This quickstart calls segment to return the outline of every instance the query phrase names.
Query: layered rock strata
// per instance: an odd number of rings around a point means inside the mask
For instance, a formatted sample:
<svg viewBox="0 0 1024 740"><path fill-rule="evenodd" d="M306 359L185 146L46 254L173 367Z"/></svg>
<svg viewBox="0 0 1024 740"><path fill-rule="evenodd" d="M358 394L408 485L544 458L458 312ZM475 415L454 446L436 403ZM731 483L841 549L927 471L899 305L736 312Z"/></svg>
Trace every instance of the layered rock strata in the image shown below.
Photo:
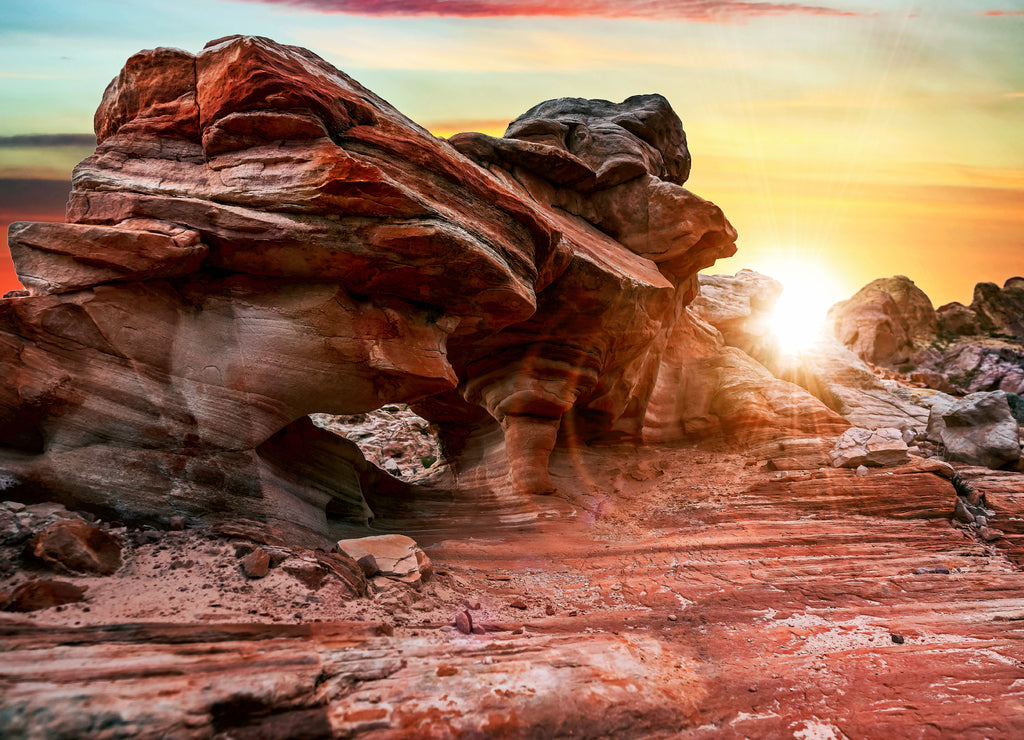
<svg viewBox="0 0 1024 740"><path fill-rule="evenodd" d="M308 423L308 413L359 414L392 402L409 403L437 428L461 486L511 495L553 491L546 464L554 446L613 435L641 438L652 427L662 439L705 428L692 421L706 417L720 430L806 426L803 412L838 433L846 424L798 390L762 374L729 380L742 358L722 359L715 338L694 324L685 307L697 292L696 271L735 251L735 233L718 208L683 188L691 162L680 120L660 95L635 96L620 103L573 99L543 102L512 123L504 139L470 134L439 140L313 53L260 38L234 36L211 42L197 55L171 48L135 54L107 89L96 114L97 151L75 169L65 224L15 224L10 230L11 251L28 294L0 301L0 364L8 381L0 391L0 462L9 496L47 495L126 518L206 517L231 511L277 523L311 545L333 536L332 521L372 518L364 492L369 471L357 450ZM769 386L748 405L750 377Z"/></svg>

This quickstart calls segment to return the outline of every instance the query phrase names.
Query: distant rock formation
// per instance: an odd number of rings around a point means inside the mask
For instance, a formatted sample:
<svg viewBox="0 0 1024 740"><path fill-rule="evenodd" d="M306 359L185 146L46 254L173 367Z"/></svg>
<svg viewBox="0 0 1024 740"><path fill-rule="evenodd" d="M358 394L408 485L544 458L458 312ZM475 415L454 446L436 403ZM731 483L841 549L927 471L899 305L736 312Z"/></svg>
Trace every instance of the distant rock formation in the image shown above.
<svg viewBox="0 0 1024 740"><path fill-rule="evenodd" d="M1008 408L1024 405L1019 396L1024 393L1024 283L1024 278L1009 278L1001 289L993 283L978 283L970 308L958 303L946 304L933 312L929 299L905 276L872 281L849 300L837 304L829 311L834 334L864 361L876 366L874 372L887 377L872 382L887 385L896 395L904 397L898 405L912 412L909 427L921 432L921 421L927 421L928 435L922 435L922 444L939 446L937 451L951 460L996 468L1017 466L1020 458L1020 431ZM963 406L969 398L989 398L988 407L1000 409L991 422L975 411L976 403ZM862 423L840 406L829 404L854 422L875 429L874 423ZM822 375L834 387L840 376L833 368ZM938 433L945 414L951 414L949 432ZM804 365L823 366L806 355L798 361ZM952 412L952 408L970 408L970 412ZM930 390L915 394L912 386ZM909 407L903 401L909 397L914 403Z"/></svg>
<svg viewBox="0 0 1024 740"><path fill-rule="evenodd" d="M995 334L1010 337L1024 337L1024 277L1013 277L1006 280L1002 288L991 282L978 283L974 288L972 304L968 307L956 302L943 305L938 310L939 327L946 335L958 335Z"/></svg>
<svg viewBox="0 0 1024 740"><path fill-rule="evenodd" d="M770 323L775 304L780 296L782 287L776 280L745 268L734 275L700 275L701 295L692 302L691 310L721 332L725 343L746 353L763 365L775 378L795 384L804 389L852 425L872 430L889 427L924 430L930 410L880 379L862 359L831 337L821 337L796 354L781 353ZM811 409L805 409L803 413L813 416Z"/></svg>
<svg viewBox="0 0 1024 740"><path fill-rule="evenodd" d="M836 304L829 310L828 321L835 336L865 361L879 365L895 365L909 360L915 350L932 341L936 336L937 322L934 308L928 296L908 277L900 275L895 277L877 279L865 286L849 299Z"/></svg>
<svg viewBox="0 0 1024 740"><path fill-rule="evenodd" d="M312 425L307 414L358 414L394 401L408 403L436 427L461 489L512 495L553 491L546 464L554 446L609 436L668 439L707 430L747 437L810 426L839 433L848 424L795 386L777 381L747 356L723 351L720 337L685 309L698 291L696 271L735 251L735 232L718 208L683 188L691 162L680 120L662 96L642 94L618 103L565 98L540 104L512 123L504 139L470 133L439 140L310 51L255 37L233 36L211 42L197 56L174 48L139 52L110 84L96 113L97 152L75 168L66 224L14 224L9 231L12 254L27 293L0 302L0 463L7 497L43 495L127 519L240 514L270 522L311 546L337 536L336 522L365 519L398 485L366 464L356 446ZM368 482L379 481L376 505L367 501Z"/></svg>
<svg viewBox="0 0 1024 740"><path fill-rule="evenodd" d="M895 368L906 372L910 380L950 394L1000 390L1024 394L1024 278L1009 278L1001 289L994 283L976 284L973 303L969 307L953 302L932 310L930 300L909 278L898 276L874 281L863 288L851 299L836 304L829 312L833 333L850 349L867 362L885 368Z"/></svg>

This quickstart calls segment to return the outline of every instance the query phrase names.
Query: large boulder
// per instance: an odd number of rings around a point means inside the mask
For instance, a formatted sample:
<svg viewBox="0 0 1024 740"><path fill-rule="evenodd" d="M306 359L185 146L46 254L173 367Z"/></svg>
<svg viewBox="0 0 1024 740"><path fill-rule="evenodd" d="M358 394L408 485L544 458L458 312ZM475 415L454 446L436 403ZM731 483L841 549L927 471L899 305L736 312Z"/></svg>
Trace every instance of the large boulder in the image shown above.
<svg viewBox="0 0 1024 740"><path fill-rule="evenodd" d="M893 428L881 428L873 430L855 427L844 432L838 439L829 455L833 466L840 467L856 468L861 466L880 467L899 465L909 461L908 447L903 437L901 430Z"/></svg>
<svg viewBox="0 0 1024 740"><path fill-rule="evenodd" d="M947 458L953 461L995 469L1015 462L1021 457L1019 425L1012 412L1005 392L996 391L985 393L974 393L957 400L940 404L933 407L928 429L929 437L940 440L945 448Z"/></svg>
<svg viewBox="0 0 1024 740"><path fill-rule="evenodd" d="M336 544L340 553L356 561L368 577L381 576L413 584L426 580L431 576L432 570L429 558L412 538L403 535L391 534L341 540Z"/></svg>
<svg viewBox="0 0 1024 740"><path fill-rule="evenodd" d="M935 338L938 320L929 297L907 277L901 276L878 279L865 286L851 298L836 304L829 310L828 319L834 335L862 359L875 365L894 365L908 360L914 352Z"/></svg>
<svg viewBox="0 0 1024 740"><path fill-rule="evenodd" d="M76 519L54 521L34 537L30 543L31 552L34 556L48 565L75 572L108 575L114 573L121 565L122 542L119 538L87 522Z"/></svg>

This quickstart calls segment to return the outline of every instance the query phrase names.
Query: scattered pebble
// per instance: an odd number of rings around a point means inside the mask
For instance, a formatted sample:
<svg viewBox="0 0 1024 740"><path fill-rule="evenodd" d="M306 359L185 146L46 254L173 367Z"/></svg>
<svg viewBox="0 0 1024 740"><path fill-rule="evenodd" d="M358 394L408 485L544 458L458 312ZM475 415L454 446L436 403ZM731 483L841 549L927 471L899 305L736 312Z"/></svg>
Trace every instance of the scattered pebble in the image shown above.
<svg viewBox="0 0 1024 740"><path fill-rule="evenodd" d="M458 630L464 634L471 634L473 631L473 622L472 617L469 612L464 610L458 613L455 618L455 625Z"/></svg>

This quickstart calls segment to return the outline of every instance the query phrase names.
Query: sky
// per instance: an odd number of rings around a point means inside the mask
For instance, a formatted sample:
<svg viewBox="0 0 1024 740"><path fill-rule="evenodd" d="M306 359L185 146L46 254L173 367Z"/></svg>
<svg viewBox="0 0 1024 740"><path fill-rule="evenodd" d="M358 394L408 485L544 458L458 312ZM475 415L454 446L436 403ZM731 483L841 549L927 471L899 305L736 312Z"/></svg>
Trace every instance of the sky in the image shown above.
<svg viewBox="0 0 1024 740"><path fill-rule="evenodd" d="M0 230L15 220L62 220L72 167L92 151L92 117L104 89L130 55L141 49L167 45L197 52L208 40L239 32L308 47L441 137L469 129L500 136L508 122L539 101L565 96L621 100L633 94L657 92L666 96L683 121L694 162L688 188L721 206L739 232L738 253L710 271L731 273L745 266L779 278L796 291L802 282L841 300L874 278L905 273L929 294L936 306L954 300L969 304L974 284L1024 274L1024 0L814 0L804 3L721 0L204 0L0 0ZM0 292L18 287L6 248L0 254Z"/></svg>

